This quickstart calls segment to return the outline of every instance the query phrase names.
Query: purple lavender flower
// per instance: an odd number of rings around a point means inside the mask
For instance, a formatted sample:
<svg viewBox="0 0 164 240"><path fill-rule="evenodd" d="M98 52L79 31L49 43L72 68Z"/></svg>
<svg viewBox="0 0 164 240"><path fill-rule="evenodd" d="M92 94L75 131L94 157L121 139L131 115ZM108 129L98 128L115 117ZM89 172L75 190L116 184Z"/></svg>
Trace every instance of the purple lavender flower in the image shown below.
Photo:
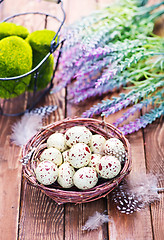
<svg viewBox="0 0 164 240"><path fill-rule="evenodd" d="M102 57L107 57L105 56L111 55L109 54L115 51L115 49L108 46L104 46L106 47L100 47L92 49L93 48L89 49L87 47L87 50L84 56L82 57L84 58L79 59L79 61L75 64L80 65L81 65L81 63L95 59L98 61L100 59L102 59Z"/></svg>
<svg viewBox="0 0 164 240"><path fill-rule="evenodd" d="M122 109L125 108L136 101L137 99L138 101L139 93L135 93L133 91L132 92L130 92L130 94L127 94L126 98L125 99L121 99L121 97L119 102L114 105L110 107L105 111L103 111L102 116L106 116L106 117L110 115L111 114L113 114ZM132 93L133 92L134 94L132 94Z"/></svg>
<svg viewBox="0 0 164 240"><path fill-rule="evenodd" d="M134 121L121 127L118 128L122 131L122 133L125 135L130 134L134 132L140 130L138 129L144 128L149 124L150 124L162 115L164 114L164 103L160 105L160 106L153 109L151 109L151 111L147 113L139 118L138 118Z"/></svg>
<svg viewBox="0 0 164 240"><path fill-rule="evenodd" d="M116 102L116 99L112 100L108 99L106 100L102 100L102 102L97 104L98 105L95 105L88 110L84 112L83 111L82 117L92 117L93 115L97 115L102 113L103 111L104 110Z"/></svg>
<svg viewBox="0 0 164 240"><path fill-rule="evenodd" d="M118 69L116 68L117 69L113 69L107 68L109 69L106 69L98 80L96 81L95 86L97 88L102 84L103 84L108 81L112 79L113 79L114 76L118 73Z"/></svg>
<svg viewBox="0 0 164 240"><path fill-rule="evenodd" d="M164 91L164 88L163 91L162 91L158 93L157 92L157 96L154 96L148 99L146 99L137 104L133 105L133 107L132 107L125 112L121 117L116 120L117 121L112 124L117 127L119 125L124 122L124 121L130 117L130 115L134 115L135 112L140 110L145 106L147 107L150 103L154 104L155 101L160 99L161 96Z"/></svg>
<svg viewBox="0 0 164 240"><path fill-rule="evenodd" d="M89 85L87 89L86 87L79 90L80 89L73 88L72 91L73 101L74 103L78 103L85 100L86 99L91 98L89 97L101 96L106 93L114 90L119 89L119 88L127 83L127 79L123 79L123 80L119 82L120 81L114 81L106 82L105 84L101 85L97 88L94 87L95 83L93 80L92 85Z"/></svg>
<svg viewBox="0 0 164 240"><path fill-rule="evenodd" d="M127 119L128 119L130 115L134 115L134 114L137 110L141 110L144 105L144 103L139 103L135 105L131 108L119 118L116 120L117 121L113 123L114 127L115 125L116 127Z"/></svg>

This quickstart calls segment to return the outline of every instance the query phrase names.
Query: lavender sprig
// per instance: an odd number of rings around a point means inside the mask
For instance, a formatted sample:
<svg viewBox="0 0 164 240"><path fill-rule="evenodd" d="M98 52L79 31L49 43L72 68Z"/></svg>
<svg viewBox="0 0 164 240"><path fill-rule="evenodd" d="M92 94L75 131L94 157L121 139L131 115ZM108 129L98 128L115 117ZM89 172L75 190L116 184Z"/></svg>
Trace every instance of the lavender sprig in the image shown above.
<svg viewBox="0 0 164 240"><path fill-rule="evenodd" d="M94 115L101 114L102 112L102 116L108 116L124 108L125 108L131 104L133 104L147 96L151 93L155 92L156 89L164 86L164 81L159 81L162 79L157 79L155 83L154 81L153 84L150 84L150 80L148 80L140 86L134 89L128 93L126 94L120 94L120 96L118 97L114 97L111 101L110 99L104 100L96 105L95 105L88 110L83 113L82 116L85 117L91 117ZM147 87L146 85L147 83Z"/></svg>
<svg viewBox="0 0 164 240"><path fill-rule="evenodd" d="M137 40L131 41L126 40L126 41L119 43L115 44L110 44L110 46L103 48L99 48L93 51L86 51L84 45L81 53L83 56L82 60L78 60L80 56L79 52L77 57L76 55L69 64L67 64L67 58L63 57L65 65L64 64L63 71L58 72L57 78L61 78L62 80L58 86L58 87L51 91L55 92L64 87L73 79L76 78L75 87L77 84L77 90L81 85L85 85L85 81L88 86L88 79L92 77L98 76L98 73L103 72L102 77L98 79L98 83L102 83L104 78L104 81L109 81L110 78L113 78L116 73L120 72L124 69L140 59L145 57L143 53L145 49L141 46L147 42L145 40L141 41ZM130 59L125 57L129 54L132 55ZM71 54L69 51L69 58ZM74 54L77 55L75 50ZM135 57L133 56L136 51ZM106 70L102 69L106 68Z"/></svg>
<svg viewBox="0 0 164 240"><path fill-rule="evenodd" d="M133 38L137 35L140 37L143 33L147 35L152 32L153 28L153 24L149 18L151 11L155 8L159 7L159 5L155 5L155 7L141 7L137 7L138 1L132 1L124 0L119 2L120 4L105 8L102 10L96 11L90 15L81 19L80 21L73 24L65 29L63 36L67 39L65 47L66 50L71 47L75 45L79 42L88 42L89 44L93 42L97 45L104 44L112 40L120 40L128 38ZM135 30L130 27L136 24L137 21L138 26ZM147 19L147 25L143 20ZM127 6L129 7L127 12ZM101 34L104 37L100 37ZM104 39L108 38L108 41Z"/></svg>
<svg viewBox="0 0 164 240"><path fill-rule="evenodd" d="M96 83L96 87L101 86L99 85L103 84L111 79L115 76L122 72L123 71L128 67L128 68L134 63L136 64L140 60L147 57L147 53L145 56L144 51L144 49L140 49L140 51L138 53L134 54L134 52L137 50L133 50L133 54L131 57L125 58L125 55L119 56L120 57L119 60L115 61L112 67L109 66L109 68L103 72L102 77L98 79Z"/></svg>
<svg viewBox="0 0 164 240"><path fill-rule="evenodd" d="M104 101L95 105L87 111L83 113L82 117L91 117L96 114L107 116L129 106L134 105L126 114L115 123L117 125L127 119L131 114L147 105L152 105L156 109L163 101L163 96L164 78L162 74L163 70L164 60L163 49L164 43L162 39L153 35L154 19L163 14L163 11L152 11L164 3L164 1L158 4L151 6L145 6L146 0L120 0L119 4L114 6L108 7L82 19L82 20L66 29L63 35L66 39L63 49L62 57L60 59L60 68L56 76L59 83L55 91L67 86L73 79L74 81L70 93L75 103L77 103L91 97L98 96L109 93L126 85L131 90L126 94L120 94L120 96ZM158 100L161 93L161 102Z"/></svg>
<svg viewBox="0 0 164 240"><path fill-rule="evenodd" d="M145 36L153 30L153 22L149 20L146 14L146 19L144 14L149 13L151 9L148 10L136 7L136 1L131 1L123 0L120 5L109 8L108 7L102 10L96 12L76 23L68 28L63 35L66 40L64 44L62 56L60 62L60 71L56 74L56 78L59 79L60 85L54 90L52 90L52 93L55 92L63 87L67 86L74 77L75 72L74 69L78 70L75 64L79 59L83 59L85 55L83 51L84 45L86 49L94 49L99 46L104 47L111 42L116 43L117 40L122 40L127 38L132 39L138 38L142 40L144 35ZM135 21L138 15L139 13L139 21ZM151 24L151 30L150 32L149 25ZM141 13L139 12L143 13L143 22ZM128 10L127 12L127 6L130 6ZM115 8L117 8L117 12ZM139 26L135 24L139 24ZM133 28L130 27L133 26Z"/></svg>
<svg viewBox="0 0 164 240"><path fill-rule="evenodd" d="M157 102L159 102L162 97L164 93L164 89L161 91L157 92L156 96L153 96L149 98L142 101L139 101L141 102L132 106L134 107L132 107L125 112L121 117L116 120L117 121L112 124L117 127L119 125L129 118L131 116L129 115L134 115L135 112L141 110L145 105L146 107L151 104L153 105Z"/></svg>
<svg viewBox="0 0 164 240"><path fill-rule="evenodd" d="M150 110L151 111L147 113L139 118L138 118L134 121L129 123L129 124L124 125L123 127L119 127L119 128L122 132L125 135L130 134L134 132L140 130L138 129L144 128L149 124L150 124L158 118L160 118L163 114L164 116L164 104L163 102L160 106Z"/></svg>
<svg viewBox="0 0 164 240"><path fill-rule="evenodd" d="M91 97L100 96L109 92L113 92L111 91L119 89L121 88L119 87L126 86L129 81L129 79L128 77L123 75L124 76L120 76L116 81L116 79L112 79L112 80L107 82L102 85L102 84L97 88L95 88L95 79L92 83L92 85L89 81L88 85L89 86L85 85L84 86L78 89L79 88L73 87L71 91L73 99L72 101L75 103L78 103L85 100L86 99Z"/></svg>
<svg viewBox="0 0 164 240"><path fill-rule="evenodd" d="M75 97L76 98L72 101L75 103L78 103L85 100L86 99L92 97L98 96L102 96L102 94L108 93L108 92L113 90L114 89L118 89L122 86L123 82L117 82L119 83L114 82L113 85L110 83L108 83L95 89L88 89L88 91L85 91L82 95L82 93ZM126 83L127 82L123 83L126 84Z"/></svg>
<svg viewBox="0 0 164 240"><path fill-rule="evenodd" d="M117 112L117 111L121 110L126 107L139 101L145 97L146 97L150 94L154 92L160 87L164 86L164 81L158 81L159 79L155 81L157 82L153 84L153 86L148 84L149 82L149 80L146 86L146 84L143 84L134 90L130 91L124 98L125 99L120 99L115 105L108 108L107 110L103 111L102 116L106 116L106 117Z"/></svg>
<svg viewBox="0 0 164 240"><path fill-rule="evenodd" d="M103 60L99 60L97 65L97 61L96 63L92 62L92 65L91 65L87 62L83 65L75 75L74 78L78 79L77 80L78 82L79 78L82 78L83 76L84 81L86 77L92 73L92 74L96 76L97 72L96 74L95 71L102 72L104 68L108 68L111 67L111 63L114 62L115 59L111 56L108 57L104 58Z"/></svg>

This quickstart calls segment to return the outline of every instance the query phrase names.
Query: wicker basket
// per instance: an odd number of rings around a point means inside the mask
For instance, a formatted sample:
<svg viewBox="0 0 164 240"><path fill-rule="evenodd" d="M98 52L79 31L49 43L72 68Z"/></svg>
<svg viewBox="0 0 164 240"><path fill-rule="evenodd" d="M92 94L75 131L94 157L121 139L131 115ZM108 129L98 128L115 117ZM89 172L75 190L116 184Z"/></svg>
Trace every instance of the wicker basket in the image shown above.
<svg viewBox="0 0 164 240"><path fill-rule="evenodd" d="M124 136L117 128L112 125L99 120L88 118L76 118L72 119L65 119L61 121L56 122L45 127L32 138L24 147L22 152L23 158L30 156L28 163L23 166L23 175L26 181L30 184L38 188L48 196L59 204L70 203L81 203L94 201L101 198L106 196L110 192L118 185L131 170L131 161L130 146L128 140ZM122 166L121 171L118 176L110 180L107 180L100 178L97 185L91 189L87 190L80 190L75 187L73 187L68 190L63 188L59 186L57 182L49 186L45 186L41 184L36 180L35 173L35 169L37 165L37 161L36 161L41 153L46 147L46 143L47 139L52 133L56 132L60 132L64 133L68 128L78 125L86 126L92 133L96 134L100 134L107 139L111 137L115 137L121 140L123 143L127 153L127 157Z"/></svg>

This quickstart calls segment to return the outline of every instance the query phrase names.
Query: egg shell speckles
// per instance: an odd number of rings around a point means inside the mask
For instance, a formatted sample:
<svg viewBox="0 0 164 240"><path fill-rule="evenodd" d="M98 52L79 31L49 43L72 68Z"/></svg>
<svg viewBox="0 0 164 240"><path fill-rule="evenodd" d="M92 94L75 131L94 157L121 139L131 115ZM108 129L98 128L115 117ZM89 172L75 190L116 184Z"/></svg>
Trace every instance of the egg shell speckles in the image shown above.
<svg viewBox="0 0 164 240"><path fill-rule="evenodd" d="M121 164L120 162L116 157L112 156L103 156L97 164L96 167L98 173L102 178L109 179L113 178L118 175L121 169Z"/></svg>
<svg viewBox="0 0 164 240"><path fill-rule="evenodd" d="M62 154L64 163L65 162L70 162L69 159L69 150L64 151Z"/></svg>
<svg viewBox="0 0 164 240"><path fill-rule="evenodd" d="M95 134L94 136L93 134L90 142L89 145L92 152L96 154L97 152L97 154L102 152L104 144L105 144L106 140L104 137L98 134Z"/></svg>
<svg viewBox="0 0 164 240"><path fill-rule="evenodd" d="M80 189L83 190L89 189L94 187L97 184L98 180L98 176L96 170L90 167L84 167L79 169L75 172L75 173L73 177L73 181L75 186Z"/></svg>
<svg viewBox="0 0 164 240"><path fill-rule="evenodd" d="M104 146L104 150L105 154L114 156L121 162L123 162L125 160L126 156L126 151L123 144L119 139L115 138L111 138L107 140Z"/></svg>
<svg viewBox="0 0 164 240"><path fill-rule="evenodd" d="M45 149L42 153L40 157L40 161L44 161L47 160L51 161L57 165L58 166L62 164L62 155L60 151L58 149L54 148L47 148L49 149Z"/></svg>
<svg viewBox="0 0 164 240"><path fill-rule="evenodd" d="M64 135L61 133L55 133L51 135L50 136L47 140L47 146L48 148L52 147L56 148L60 151L62 152L66 150L67 148Z"/></svg>
<svg viewBox="0 0 164 240"><path fill-rule="evenodd" d="M73 167L67 162L63 163L59 168L59 173L57 181L58 181L59 185L60 185L64 188L69 188L73 186L74 185L73 181L73 177L75 173L75 171Z"/></svg>
<svg viewBox="0 0 164 240"><path fill-rule="evenodd" d="M50 185L56 181L58 176L58 170L57 165L50 161L44 161L40 163L39 163L36 169L35 170L36 178L41 184L46 185Z"/></svg>
<svg viewBox="0 0 164 240"><path fill-rule="evenodd" d="M79 126L75 126L71 128L66 131L65 136L66 144L70 147L72 147L74 144L79 143L83 143L87 144L91 141L92 135L92 134L89 129L85 128L87 127Z"/></svg>
<svg viewBox="0 0 164 240"><path fill-rule="evenodd" d="M99 154L91 154L91 160L88 165L88 166L96 169L96 166L100 159L101 159L101 155Z"/></svg>
<svg viewBox="0 0 164 240"><path fill-rule="evenodd" d="M70 150L69 153L69 161L71 165L75 168L80 168L88 165L91 160L91 151L89 147L89 146L84 143L78 143L74 145L73 146Z"/></svg>

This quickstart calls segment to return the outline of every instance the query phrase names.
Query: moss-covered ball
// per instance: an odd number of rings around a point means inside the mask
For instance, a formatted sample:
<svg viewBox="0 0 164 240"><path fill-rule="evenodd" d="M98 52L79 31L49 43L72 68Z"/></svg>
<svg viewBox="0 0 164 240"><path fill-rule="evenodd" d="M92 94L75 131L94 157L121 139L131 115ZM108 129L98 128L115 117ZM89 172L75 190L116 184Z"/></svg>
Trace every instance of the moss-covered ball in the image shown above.
<svg viewBox="0 0 164 240"><path fill-rule="evenodd" d="M18 36L24 39L29 35L29 33L28 29L23 26L15 24L15 23L6 22L2 22L1 24L0 22L0 40L6 37L11 36Z"/></svg>
<svg viewBox="0 0 164 240"><path fill-rule="evenodd" d="M54 31L46 29L42 30L39 30L35 31L28 35L27 40L31 46L33 50L35 50L39 52L45 56L50 50L50 48L51 42L54 37L56 33ZM56 39L57 41L57 38Z"/></svg>
<svg viewBox="0 0 164 240"><path fill-rule="evenodd" d="M30 46L26 41L21 38L17 36L11 36L5 38L0 41L0 77L3 78L18 76L23 74L31 70L32 68L32 50ZM30 75L26 77L19 80L12 80L4 81L0 80L0 97L3 98L11 98L22 94L25 90L30 81L31 77Z"/></svg>
<svg viewBox="0 0 164 240"><path fill-rule="evenodd" d="M48 59L42 65L39 69L38 72L36 84L36 90L40 90L46 87L51 80L51 78L53 74L54 59L52 55L50 55ZM33 68L37 66L40 63L44 56L42 56L39 52L35 51L33 51ZM30 83L28 87L28 90L34 90L35 82L35 74L36 73L32 74Z"/></svg>
<svg viewBox="0 0 164 240"><path fill-rule="evenodd" d="M45 29L43 30L39 30L35 31L28 35L27 39L25 40L31 45L33 52L33 68L37 66L49 52L50 50L51 42L56 33L55 32L50 30ZM50 56L44 64L39 68L39 72L37 78L36 86L36 90L40 90L46 87L51 80L53 72L54 64L54 59L52 55L50 55ZM33 74L29 86L28 90L32 90L34 89L35 81L35 74Z"/></svg>

